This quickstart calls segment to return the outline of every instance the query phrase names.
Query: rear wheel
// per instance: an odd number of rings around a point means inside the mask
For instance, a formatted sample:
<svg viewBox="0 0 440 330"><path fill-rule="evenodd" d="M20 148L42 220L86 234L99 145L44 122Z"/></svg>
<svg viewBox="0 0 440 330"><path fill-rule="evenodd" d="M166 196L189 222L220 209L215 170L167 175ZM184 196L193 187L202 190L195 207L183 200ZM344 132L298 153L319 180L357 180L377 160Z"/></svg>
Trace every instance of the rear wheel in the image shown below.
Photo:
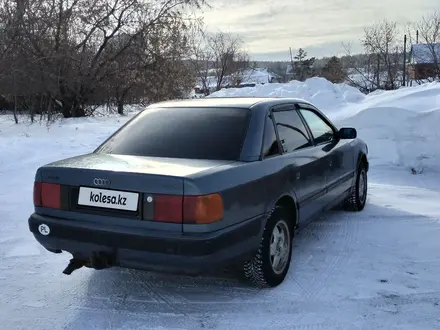
<svg viewBox="0 0 440 330"><path fill-rule="evenodd" d="M365 163L361 162L358 169L355 182L353 186L351 195L344 201L344 208L349 211L361 211L364 209L366 202L368 186L368 182L367 171Z"/></svg>
<svg viewBox="0 0 440 330"><path fill-rule="evenodd" d="M276 207L267 222L259 248L255 256L244 264L244 275L247 280L258 286L265 287L274 287L282 283L289 269L292 251L293 226L292 226L288 212L283 207Z"/></svg>

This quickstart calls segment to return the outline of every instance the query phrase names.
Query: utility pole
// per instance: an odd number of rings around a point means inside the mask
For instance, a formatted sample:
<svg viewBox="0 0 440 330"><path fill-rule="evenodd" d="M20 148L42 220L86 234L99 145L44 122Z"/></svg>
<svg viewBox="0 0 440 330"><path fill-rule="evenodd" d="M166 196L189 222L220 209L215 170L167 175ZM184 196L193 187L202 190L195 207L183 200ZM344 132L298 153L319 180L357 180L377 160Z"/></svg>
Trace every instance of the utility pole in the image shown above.
<svg viewBox="0 0 440 330"><path fill-rule="evenodd" d="M419 32L417 29L416 34L416 44L420 43L419 42L418 39L419 41Z"/></svg>
<svg viewBox="0 0 440 330"><path fill-rule="evenodd" d="M406 48L407 36L405 33L404 37L404 41L403 56L403 78L402 85L405 86L406 86Z"/></svg>
<svg viewBox="0 0 440 330"><path fill-rule="evenodd" d="M293 81L294 73L294 62L292 52L291 47L289 47L290 57L291 61L292 73L292 79Z"/></svg>

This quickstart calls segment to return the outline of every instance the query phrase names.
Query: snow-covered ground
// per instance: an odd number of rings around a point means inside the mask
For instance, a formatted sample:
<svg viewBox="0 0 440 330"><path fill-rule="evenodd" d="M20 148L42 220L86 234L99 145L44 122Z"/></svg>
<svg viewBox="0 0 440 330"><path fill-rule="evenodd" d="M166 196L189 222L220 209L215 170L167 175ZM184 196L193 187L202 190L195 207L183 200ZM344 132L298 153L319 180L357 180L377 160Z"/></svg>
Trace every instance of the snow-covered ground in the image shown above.
<svg viewBox="0 0 440 330"><path fill-rule="evenodd" d="M90 151L132 116L65 120L49 126L23 123L16 126L10 116L0 116L0 303L0 323L2 329L73 329L342 329L440 329L440 151L438 124L440 120L440 84L431 84L365 96L345 85L334 85L316 78L304 83L279 84L225 91L229 94L293 96L311 100L340 125L354 125L370 147L371 166L368 204L362 213L330 212L296 235L291 269L286 281L276 289L258 290L240 283L230 276L194 278L119 269L99 271L82 269L69 276L61 274L70 256L66 254L56 255L47 252L35 242L27 227L27 219L32 211L32 190L34 174L37 167L54 160ZM411 167L423 168L423 174L411 175Z"/></svg>

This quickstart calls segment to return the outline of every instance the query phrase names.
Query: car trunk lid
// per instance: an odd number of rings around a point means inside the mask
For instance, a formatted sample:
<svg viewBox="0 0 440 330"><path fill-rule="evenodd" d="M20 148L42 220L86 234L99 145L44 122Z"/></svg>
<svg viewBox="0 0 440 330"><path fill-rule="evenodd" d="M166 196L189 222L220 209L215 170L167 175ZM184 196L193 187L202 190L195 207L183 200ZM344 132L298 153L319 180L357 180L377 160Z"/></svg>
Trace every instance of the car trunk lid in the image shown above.
<svg viewBox="0 0 440 330"><path fill-rule="evenodd" d="M177 224L181 224L182 211L181 207L184 193L184 177L230 162L225 161L197 160L99 154L92 153L55 162L42 167L37 171L37 180L46 184L54 184L55 187L60 186L60 210L85 213L92 215L125 218L156 222L165 222ZM40 213L45 213L46 207L38 209Z"/></svg>

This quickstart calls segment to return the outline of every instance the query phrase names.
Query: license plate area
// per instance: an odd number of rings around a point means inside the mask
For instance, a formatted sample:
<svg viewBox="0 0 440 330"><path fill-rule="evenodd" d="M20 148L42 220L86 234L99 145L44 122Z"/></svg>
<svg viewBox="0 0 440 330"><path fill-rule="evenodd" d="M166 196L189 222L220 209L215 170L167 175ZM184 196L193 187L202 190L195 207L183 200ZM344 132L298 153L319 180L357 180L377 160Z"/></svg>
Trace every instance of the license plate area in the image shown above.
<svg viewBox="0 0 440 330"><path fill-rule="evenodd" d="M103 189L88 187L80 187L78 193L78 197L77 202L78 206L82 206L103 209L112 210L116 210L132 212L137 212L139 203L139 193L115 190Z"/></svg>

